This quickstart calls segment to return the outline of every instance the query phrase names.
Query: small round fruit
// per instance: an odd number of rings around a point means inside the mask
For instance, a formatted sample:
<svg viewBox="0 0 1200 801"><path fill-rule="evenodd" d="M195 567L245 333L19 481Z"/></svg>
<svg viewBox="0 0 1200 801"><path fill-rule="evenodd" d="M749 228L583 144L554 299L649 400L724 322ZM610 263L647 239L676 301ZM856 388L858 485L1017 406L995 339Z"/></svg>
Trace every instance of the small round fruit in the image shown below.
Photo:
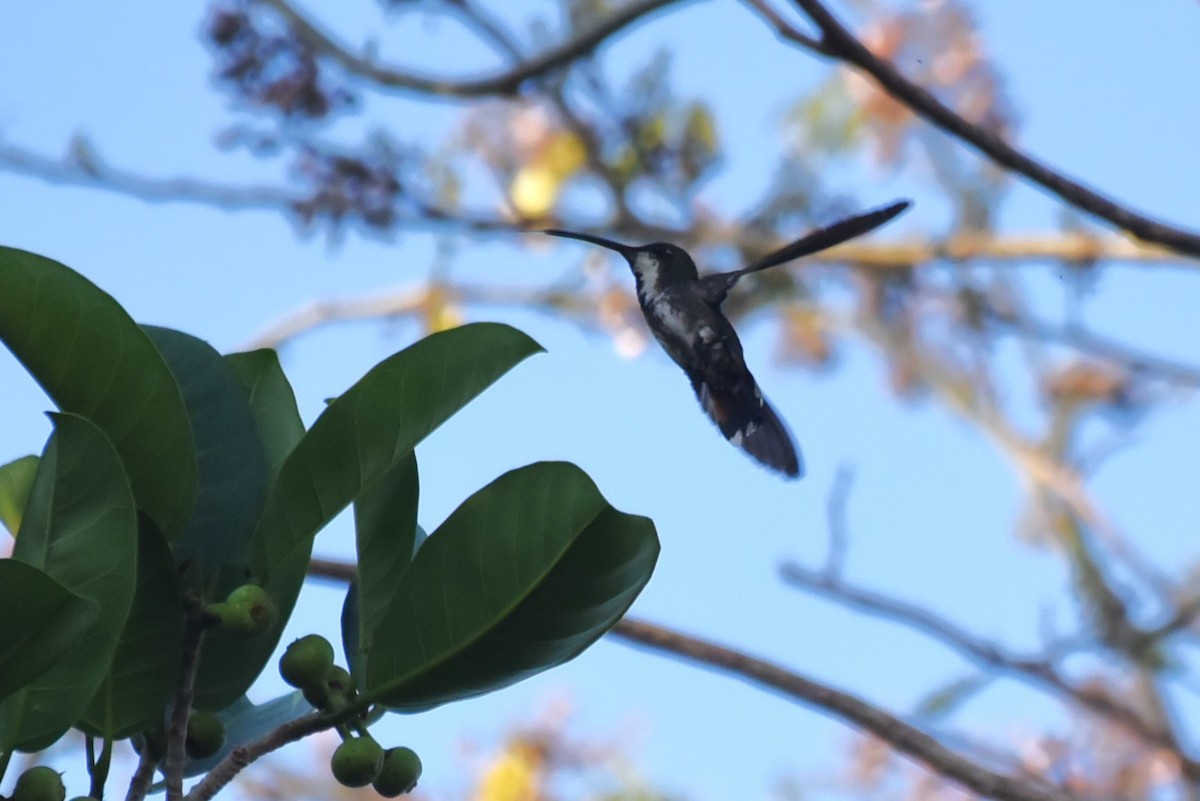
<svg viewBox="0 0 1200 801"><path fill-rule="evenodd" d="M263 588L252 584L245 584L232 591L224 602L211 605L208 610L219 618L221 629L240 637L249 638L259 635L270 629L277 616L275 604Z"/></svg>
<svg viewBox="0 0 1200 801"><path fill-rule="evenodd" d="M48 766L36 766L25 771L18 779L11 797L11 801L64 801L66 790L59 773Z"/></svg>
<svg viewBox="0 0 1200 801"><path fill-rule="evenodd" d="M347 669L335 664L325 677L325 682L333 696L346 700L352 700L357 694L357 684Z"/></svg>
<svg viewBox="0 0 1200 801"><path fill-rule="evenodd" d="M224 743L225 735L223 724L217 717L210 713L199 711L192 711L188 721L185 744L185 749L188 756L193 759L205 759L214 755L219 752Z"/></svg>
<svg viewBox="0 0 1200 801"><path fill-rule="evenodd" d="M379 774L372 783L373 788L381 795L388 798L411 792L416 786L422 772L422 765L419 757L412 749L405 747L390 748L385 752L383 764Z"/></svg>
<svg viewBox="0 0 1200 801"><path fill-rule="evenodd" d="M311 634L291 642L280 660L279 666L280 674L288 684L301 690L317 686L323 682L333 666L334 650L329 641L320 635Z"/></svg>
<svg viewBox="0 0 1200 801"><path fill-rule="evenodd" d="M148 749L149 756L156 763L161 761L165 756L167 749L166 735L163 727L159 725L146 730L131 740L135 751L140 755Z"/></svg>
<svg viewBox="0 0 1200 801"><path fill-rule="evenodd" d="M305 688L301 691L304 698L314 709L324 711L329 711L328 692L323 683L316 686Z"/></svg>
<svg viewBox="0 0 1200 801"><path fill-rule="evenodd" d="M379 773L382 766L384 756L382 747L370 737L358 737L344 741L335 751L331 760L331 768L334 778L341 784L348 787L362 787L371 783Z"/></svg>

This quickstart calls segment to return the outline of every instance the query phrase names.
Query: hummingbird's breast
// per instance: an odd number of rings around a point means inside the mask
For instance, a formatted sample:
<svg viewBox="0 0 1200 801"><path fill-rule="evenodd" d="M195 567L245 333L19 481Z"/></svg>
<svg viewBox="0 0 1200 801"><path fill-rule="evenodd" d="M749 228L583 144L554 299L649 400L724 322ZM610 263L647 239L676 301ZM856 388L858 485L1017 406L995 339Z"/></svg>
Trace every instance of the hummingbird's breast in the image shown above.
<svg viewBox="0 0 1200 801"><path fill-rule="evenodd" d="M701 350L710 345L714 330L711 323L712 311L691 291L688 285L669 287L654 295L644 297L642 305L644 315L655 338L677 364L685 369L694 369L697 365Z"/></svg>

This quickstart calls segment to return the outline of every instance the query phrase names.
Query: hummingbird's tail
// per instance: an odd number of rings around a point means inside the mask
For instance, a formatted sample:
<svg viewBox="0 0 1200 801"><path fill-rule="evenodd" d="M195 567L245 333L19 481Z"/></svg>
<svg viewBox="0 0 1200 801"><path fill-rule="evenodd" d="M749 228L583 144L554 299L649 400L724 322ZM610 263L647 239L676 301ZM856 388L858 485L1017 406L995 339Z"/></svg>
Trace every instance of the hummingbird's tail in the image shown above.
<svg viewBox="0 0 1200 801"><path fill-rule="evenodd" d="M752 376L747 371L745 379L730 390L719 390L697 376L691 376L693 388L703 408L729 442L745 452L761 464L791 478L800 478L803 474L803 462L784 423L763 396Z"/></svg>

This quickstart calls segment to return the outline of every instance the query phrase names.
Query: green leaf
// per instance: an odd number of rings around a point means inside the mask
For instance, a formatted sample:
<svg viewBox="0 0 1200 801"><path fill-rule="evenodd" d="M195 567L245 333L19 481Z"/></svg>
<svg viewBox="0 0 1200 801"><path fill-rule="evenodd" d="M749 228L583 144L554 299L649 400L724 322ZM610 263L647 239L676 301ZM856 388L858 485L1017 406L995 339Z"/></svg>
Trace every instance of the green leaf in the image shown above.
<svg viewBox="0 0 1200 801"><path fill-rule="evenodd" d="M147 516L139 519L136 586L130 610L108 673L82 720L82 727L94 734L116 740L132 736L161 721L176 681L182 648L183 610L180 587L173 554L162 534Z"/></svg>
<svg viewBox="0 0 1200 801"><path fill-rule="evenodd" d="M246 392L266 455L269 479L273 482L286 458L304 433L304 428L292 389L282 369L275 351L268 349L225 355L225 360L238 376Z"/></svg>
<svg viewBox="0 0 1200 801"><path fill-rule="evenodd" d="M649 579L660 550L652 521L623 513L610 507L585 472L567 463L538 463L506 473L463 503L423 544L380 624L389 634L377 638L366 667L367 696L395 709L415 711L498 689L575 657L619 620Z"/></svg>
<svg viewBox="0 0 1200 801"><path fill-rule="evenodd" d="M54 665L84 634L95 619L97 607L75 595L41 570L13 559L0 559L0 700L19 689Z"/></svg>
<svg viewBox="0 0 1200 801"><path fill-rule="evenodd" d="M400 579L411 563L416 550L419 483L415 454L411 453L370 486L354 504L354 510L358 563L356 580L359 642L353 655L347 651L347 658L353 667L364 665L381 619L400 583Z"/></svg>
<svg viewBox="0 0 1200 801"><path fill-rule="evenodd" d="M140 508L145 509L171 540L183 527L192 510L196 491L196 465L190 427L178 384L149 338L112 298L82 276L56 261L12 248L0 248L0 338L62 410L89 418L109 437L121 457Z"/></svg>
<svg viewBox="0 0 1200 801"><path fill-rule="evenodd" d="M433 334L383 361L328 406L287 457L270 492L254 537L253 576L270 592L280 612L279 625L269 634L248 642L226 637L215 631L205 644L197 684L197 703L204 709L219 709L241 696L267 663L303 584L315 534L393 467L406 459L415 445L520 361L541 350L537 343L516 329L500 324L480 323Z"/></svg>
<svg viewBox="0 0 1200 801"><path fill-rule="evenodd" d="M243 572L249 561L250 536L262 510L267 490L266 459L254 416L239 377L212 347L198 338L165 327L143 326L176 378L182 392L194 438L199 481L195 510L184 531L171 542L177 563L189 561L204 579L212 576L226 565L237 565Z"/></svg>
<svg viewBox="0 0 1200 801"><path fill-rule="evenodd" d="M25 503L37 468L38 458L32 454L13 461L0 467L0 522L14 537L18 530Z"/></svg>
<svg viewBox="0 0 1200 801"><path fill-rule="evenodd" d="M42 455L12 558L42 570L71 592L97 607L97 616L85 635L76 640L71 655L0 704L0 748L34 751L47 747L72 725L86 709L108 671L134 594L137 555L137 517L129 482L113 444L93 422L73 414L53 414L55 431Z"/></svg>

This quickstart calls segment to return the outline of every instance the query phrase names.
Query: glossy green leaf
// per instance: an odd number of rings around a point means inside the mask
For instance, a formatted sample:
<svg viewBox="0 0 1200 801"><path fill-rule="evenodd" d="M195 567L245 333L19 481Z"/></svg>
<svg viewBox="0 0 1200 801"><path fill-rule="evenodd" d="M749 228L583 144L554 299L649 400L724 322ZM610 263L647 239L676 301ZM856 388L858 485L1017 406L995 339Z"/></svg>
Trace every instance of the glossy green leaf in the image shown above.
<svg viewBox="0 0 1200 801"><path fill-rule="evenodd" d="M82 276L58 262L20 250L0 247L0 338L62 410L89 418L109 437L121 457L138 503L171 539L181 530L192 511L196 492L196 465L190 427L179 387L156 347L116 301Z"/></svg>
<svg viewBox="0 0 1200 801"><path fill-rule="evenodd" d="M97 607L97 616L85 635L77 639L70 656L0 703L0 749L40 750L52 743L82 715L107 673L134 595L137 556L137 518L130 484L113 444L93 422L73 414L54 414L55 431L41 458L12 558L43 570L69 591Z"/></svg>
<svg viewBox="0 0 1200 801"><path fill-rule="evenodd" d="M0 559L0 699L11 694L53 666L83 635L94 620L97 612L96 606L75 595L41 570L14 559Z"/></svg>
<svg viewBox="0 0 1200 801"><path fill-rule="evenodd" d="M29 455L0 466L0 522L14 537L18 530L25 503L37 468L38 460L37 456Z"/></svg>
<svg viewBox="0 0 1200 801"><path fill-rule="evenodd" d="M304 433L304 429L292 388L284 373L275 350L262 349L225 355L225 360L239 378L247 394L266 456L269 478L273 482L286 458Z"/></svg>
<svg viewBox="0 0 1200 801"><path fill-rule="evenodd" d="M198 704L207 709L219 709L242 695L269 659L303 583L315 533L391 469L406 459L415 445L517 363L542 349L531 338L507 325L480 323L436 333L383 361L328 406L287 457L270 492L254 538L253 575L270 592L280 611L280 626L267 635L248 642L225 637L214 631L203 653L197 685Z"/></svg>
<svg viewBox="0 0 1200 801"><path fill-rule="evenodd" d="M214 348L196 337L166 328L143 326L173 373L181 389L191 423L198 471L198 489L195 510L183 532L170 543L177 562L186 561L206 579L228 564L244 570L249 561L250 537L262 509L267 489L266 459L253 412L239 377Z"/></svg>
<svg viewBox="0 0 1200 801"><path fill-rule="evenodd" d="M419 483L415 454L411 453L370 486L354 504L354 512L358 561L356 582L358 617L358 643L353 656L347 651L347 658L354 667L364 664L379 623L415 553Z"/></svg>
<svg viewBox="0 0 1200 801"><path fill-rule="evenodd" d="M393 708L414 711L498 689L573 658L618 621L650 578L660 548L650 519L621 513L607 503L588 476L573 464L549 462L534 464L503 475L463 503L423 544L380 624L389 634L377 638L366 666L367 695Z"/></svg>
<svg viewBox="0 0 1200 801"><path fill-rule="evenodd" d="M108 673L82 720L80 727L94 734L114 739L129 737L161 721L176 681L182 648L183 610L180 587L173 554L162 534L148 517L143 516L139 522L137 560L137 580L131 607Z"/></svg>

